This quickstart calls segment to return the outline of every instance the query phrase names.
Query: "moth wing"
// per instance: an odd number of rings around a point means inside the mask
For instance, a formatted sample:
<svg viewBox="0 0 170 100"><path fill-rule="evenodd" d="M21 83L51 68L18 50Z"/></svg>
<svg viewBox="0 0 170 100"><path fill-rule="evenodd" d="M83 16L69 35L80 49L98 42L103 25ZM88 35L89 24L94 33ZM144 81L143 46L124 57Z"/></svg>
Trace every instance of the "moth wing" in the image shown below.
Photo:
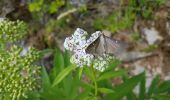
<svg viewBox="0 0 170 100"><path fill-rule="evenodd" d="M96 49L99 44L100 39L98 38L93 42L86 48L86 52L90 54L97 55L96 50Z"/></svg>
<svg viewBox="0 0 170 100"><path fill-rule="evenodd" d="M112 39L108 37L105 36L105 41L106 47L105 45L106 49L106 53L115 55L119 55L126 50L124 49L127 48L127 44L119 40Z"/></svg>
<svg viewBox="0 0 170 100"><path fill-rule="evenodd" d="M96 49L96 53L99 55L104 55L102 54L106 53L105 46L105 40L104 35L101 35L99 39L100 39L99 42L99 43Z"/></svg>

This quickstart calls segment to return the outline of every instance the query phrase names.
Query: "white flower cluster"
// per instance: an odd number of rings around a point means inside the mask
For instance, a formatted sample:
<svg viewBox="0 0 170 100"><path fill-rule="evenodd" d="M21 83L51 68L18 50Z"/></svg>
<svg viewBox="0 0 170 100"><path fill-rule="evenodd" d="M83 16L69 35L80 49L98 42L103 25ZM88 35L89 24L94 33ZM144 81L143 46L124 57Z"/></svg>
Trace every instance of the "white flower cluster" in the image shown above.
<svg viewBox="0 0 170 100"><path fill-rule="evenodd" d="M93 67L97 69L98 70L103 71L105 70L107 65L108 65L108 62L112 59L114 58L110 56L105 54L104 55L103 57L94 57L94 55L86 53L86 48L98 38L102 33L99 31L97 31L90 36L89 39L87 39L88 33L85 31L79 28L77 28L73 35L70 37L68 37L65 39L64 46L66 49L72 51L74 53L70 60L72 64L73 63L77 64L79 67L83 67L85 65L90 66L94 61L94 63Z"/></svg>
<svg viewBox="0 0 170 100"><path fill-rule="evenodd" d="M101 71L102 72L107 68L110 62L110 61L114 59L114 57L106 54L104 54L103 57L99 56L95 59L94 58L94 63L93 67L96 69Z"/></svg>

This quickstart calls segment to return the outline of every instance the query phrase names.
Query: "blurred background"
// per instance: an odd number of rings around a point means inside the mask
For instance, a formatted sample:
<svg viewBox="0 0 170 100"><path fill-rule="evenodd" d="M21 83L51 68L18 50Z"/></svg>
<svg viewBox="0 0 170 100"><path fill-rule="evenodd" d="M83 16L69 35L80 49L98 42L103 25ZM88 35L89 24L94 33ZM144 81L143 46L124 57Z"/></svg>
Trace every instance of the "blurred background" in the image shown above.
<svg viewBox="0 0 170 100"><path fill-rule="evenodd" d="M129 75L136 75L145 70L148 77L148 82L155 74L160 74L162 79L166 80L170 79L170 0L0 0L0 18L7 18L14 21L17 20L21 20L25 22L29 25L29 35L23 40L25 46L32 46L40 50L51 48L58 48L62 51L64 51L63 45L64 41L67 36L71 36L78 27L84 29L90 34L94 33L95 31L100 30L104 32L108 36L126 42L129 46L126 51L125 55L121 57L122 61L121 67L129 70ZM53 55L50 55L43 59L48 62L47 66L51 66L51 62L53 59Z"/></svg>

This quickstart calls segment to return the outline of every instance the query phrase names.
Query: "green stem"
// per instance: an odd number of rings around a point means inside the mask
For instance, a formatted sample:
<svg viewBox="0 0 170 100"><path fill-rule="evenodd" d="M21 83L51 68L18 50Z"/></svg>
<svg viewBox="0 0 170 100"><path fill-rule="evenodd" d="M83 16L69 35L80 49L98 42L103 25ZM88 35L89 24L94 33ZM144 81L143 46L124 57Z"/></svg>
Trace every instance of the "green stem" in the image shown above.
<svg viewBox="0 0 170 100"><path fill-rule="evenodd" d="M96 97L97 95L98 91L97 93L98 90L98 87L96 79L97 79L95 69L94 69L92 64L91 68L93 75L94 78L93 83L94 81L95 92L94 93Z"/></svg>

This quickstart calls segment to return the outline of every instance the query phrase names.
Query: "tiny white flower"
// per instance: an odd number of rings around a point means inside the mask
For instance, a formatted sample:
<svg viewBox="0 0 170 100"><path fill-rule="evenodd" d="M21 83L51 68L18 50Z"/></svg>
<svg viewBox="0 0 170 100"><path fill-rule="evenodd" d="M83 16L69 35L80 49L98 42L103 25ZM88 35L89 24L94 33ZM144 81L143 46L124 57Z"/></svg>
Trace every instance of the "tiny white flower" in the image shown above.
<svg viewBox="0 0 170 100"><path fill-rule="evenodd" d="M102 33L99 31L97 31L90 36L89 39L86 39L86 38L88 34L87 32L79 28L77 28L73 35L70 37L68 37L65 39L64 46L66 49L72 51L74 53L71 58L70 61L71 63L75 63L76 64L80 67L84 67L82 66L86 65L90 66L94 61L93 67L98 70L102 72L103 71L105 70L108 65L108 60L110 60L114 58L114 57L104 54L102 55L104 56L99 56L95 58L94 59L94 55L93 55L86 53L86 48L98 38Z"/></svg>

